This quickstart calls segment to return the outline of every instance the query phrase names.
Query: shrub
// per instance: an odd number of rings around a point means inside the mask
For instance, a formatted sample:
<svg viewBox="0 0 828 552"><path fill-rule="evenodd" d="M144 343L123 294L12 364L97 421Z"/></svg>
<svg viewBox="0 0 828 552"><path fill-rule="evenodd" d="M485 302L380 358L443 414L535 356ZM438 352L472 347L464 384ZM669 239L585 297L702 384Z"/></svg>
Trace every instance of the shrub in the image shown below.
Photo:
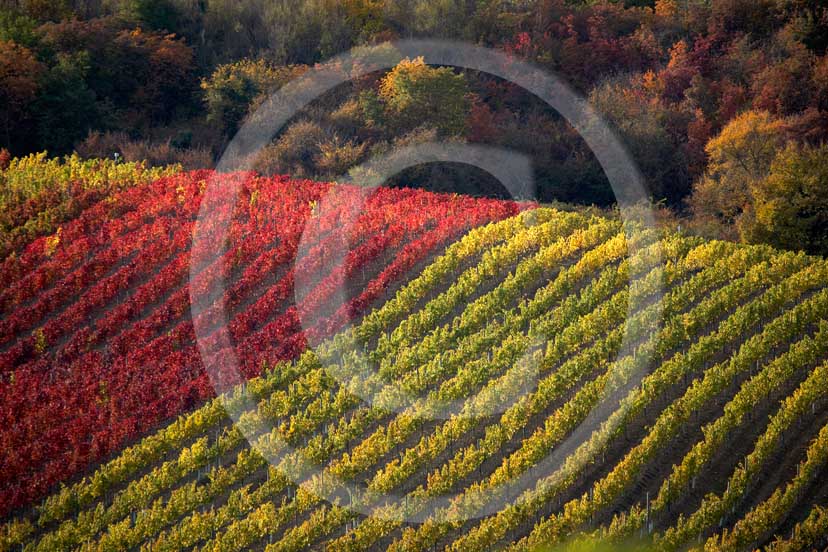
<svg viewBox="0 0 828 552"><path fill-rule="evenodd" d="M321 151L320 146L328 140L328 134L317 123L309 121L298 121L290 126L276 142L264 148L255 161L254 166L257 171L263 174L289 174L297 176L308 176L315 173L315 160Z"/></svg>
<svg viewBox="0 0 828 552"><path fill-rule="evenodd" d="M319 145L319 151L314 158L315 166L319 174L334 178L343 175L352 167L357 164L362 157L367 147L367 143L363 142L358 144L352 141L345 141L336 135L330 140Z"/></svg>
<svg viewBox="0 0 828 552"><path fill-rule="evenodd" d="M362 107L358 99L354 98L345 102L332 112L329 117L329 121L339 134L347 138L352 138L357 136L364 129L366 122Z"/></svg>
<svg viewBox="0 0 828 552"><path fill-rule="evenodd" d="M186 170L193 170L213 167L213 156L209 150L202 148L177 148L172 139L159 141L143 140L133 140L125 132L109 132L103 133L95 131L90 133L84 141L76 145L76 151L80 156L88 159L95 158L103 158L112 159L117 153L125 162L146 162L147 166L158 167L179 164Z"/></svg>

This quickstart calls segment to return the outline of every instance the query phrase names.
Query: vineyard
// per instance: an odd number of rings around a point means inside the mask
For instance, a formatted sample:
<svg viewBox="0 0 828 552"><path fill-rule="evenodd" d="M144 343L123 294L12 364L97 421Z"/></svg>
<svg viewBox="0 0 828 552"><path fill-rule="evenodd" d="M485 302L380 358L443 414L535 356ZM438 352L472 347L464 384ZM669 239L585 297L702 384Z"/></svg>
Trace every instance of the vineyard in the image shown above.
<svg viewBox="0 0 828 552"><path fill-rule="evenodd" d="M379 189L360 204L361 188L248 174L178 173L173 170L123 190L114 186L48 231L18 232L2 265L0 340L0 503L6 516L0 535L0 550L396 550L530 550L564 543L579 534L619 544L640 539L659 550L801 550L828 546L828 264L821 258L628 226L608 216L404 189ZM239 190L226 243L194 250L191 243L206 182ZM246 383L217 399L203 365L223 366L227 358L223 337L229 338ZM226 279L225 293L191 317L190 293L208 292L220 277ZM326 501L331 481L347 482L361 492ZM334 270L325 262L343 248L344 231L348 250ZM215 321L219 302L230 315L225 328ZM294 298L299 281L311 284L301 301ZM26 217L18 214L11 228L24 227ZM334 205L320 207L335 188ZM343 225L358 205L354 224ZM336 290L346 280L343 302Z"/></svg>
<svg viewBox="0 0 828 552"><path fill-rule="evenodd" d="M8 255L0 269L2 282L14 282L0 292L3 317L0 323L0 504L5 513L43 495L55 483L67 479L163 421L197 405L214 395L194 339L194 324L207 335L212 313L209 309L194 320L189 316L190 288L209 289L217 277L228 276L223 301L229 317L228 330L247 378L261 372L263 359L294 359L304 350L306 337L300 326L297 308L310 312L329 306L336 276L322 260L342 244L343 235L334 231L361 197L359 189L341 187L328 208L317 217L312 212L330 184L231 175L242 184L225 253L214 259L203 249L199 259L190 254L193 230L206 181L216 176L206 171L168 176L106 196L52 234L38 238L21 253ZM488 200L459 199L422 192L384 189L370 196L345 237L353 247L337 269L362 281L328 317L315 316L319 327L307 329L324 335L390 292L403 274L422 263L439 247L475 225L515 214L516 205ZM300 306L294 303L294 279L316 282ZM214 331L204 340L211 359L223 355ZM74 185L57 205L79 201L75 196L86 192ZM296 260L304 229L305 255ZM191 263L198 274L189 282Z"/></svg>

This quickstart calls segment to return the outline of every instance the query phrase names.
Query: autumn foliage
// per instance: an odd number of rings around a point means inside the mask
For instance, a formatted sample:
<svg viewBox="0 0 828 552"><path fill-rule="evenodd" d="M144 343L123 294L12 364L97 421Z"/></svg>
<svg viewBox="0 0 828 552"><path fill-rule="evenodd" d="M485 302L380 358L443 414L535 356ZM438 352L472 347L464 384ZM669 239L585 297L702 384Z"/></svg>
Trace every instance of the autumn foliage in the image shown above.
<svg viewBox="0 0 828 552"><path fill-rule="evenodd" d="M150 184L136 185L103 198L49 235L41 237L0 264L0 280L14 283L0 292L0 308L5 314L0 323L0 495L4 513L23 505L165 419L200 404L215 392L202 360L224 375L234 355L244 378L258 375L267 362L298 357L308 342L331 334L381 300L424 261L470 228L517 213L514 203L399 189L380 189L365 199L362 189L280 177L262 178L247 174L218 175L207 170L163 177ZM234 181L241 186L225 252L216 250L224 241L208 238L193 245L194 230L207 237L221 218L218 209L195 226L208 181L221 191ZM210 298L191 319L191 289ZM216 318L218 299L230 315L225 325ZM208 294L224 281L226 294L219 298ZM336 294L339 281L349 282L344 295ZM195 345L196 330L202 338L200 351ZM296 282L304 283L298 300ZM196 272L190 281L191 264ZM341 261L328 265L341 254Z"/></svg>

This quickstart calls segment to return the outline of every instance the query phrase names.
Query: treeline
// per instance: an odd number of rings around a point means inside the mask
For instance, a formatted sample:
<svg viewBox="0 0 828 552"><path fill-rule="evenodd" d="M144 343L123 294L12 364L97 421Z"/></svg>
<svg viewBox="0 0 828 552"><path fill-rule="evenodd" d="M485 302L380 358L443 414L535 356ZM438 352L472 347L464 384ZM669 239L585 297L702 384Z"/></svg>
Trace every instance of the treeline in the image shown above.
<svg viewBox="0 0 828 552"><path fill-rule="evenodd" d="M86 157L119 155L128 160L147 160L152 164L182 163L186 167L209 166L246 118L274 90L320 60L360 45L418 36L453 38L502 49L562 75L615 125L646 178L651 195L680 216L676 223L710 235L825 253L828 198L826 136L828 132L828 9L818 0L639 0L626 2L506 1L328 0L5 0L0 11L0 145L18 154L45 149L56 155L76 151ZM367 160L403 146L436 139L483 143L516 150L531 157L540 199L606 205L614 199L601 168L579 136L557 114L528 93L488 75L428 66L409 59L392 71L353 82L326 95L292 121L257 160L260 171L323 178L340 177ZM444 190L498 196L506 193L490 175L462 165L436 164L409 169L392 180Z"/></svg>

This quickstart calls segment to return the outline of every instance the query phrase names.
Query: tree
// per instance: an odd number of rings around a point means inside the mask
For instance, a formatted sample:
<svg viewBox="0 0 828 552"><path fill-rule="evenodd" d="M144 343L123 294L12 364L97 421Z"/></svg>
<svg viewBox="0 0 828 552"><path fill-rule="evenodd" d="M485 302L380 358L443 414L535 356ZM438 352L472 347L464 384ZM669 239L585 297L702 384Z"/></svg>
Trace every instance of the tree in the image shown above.
<svg viewBox="0 0 828 552"><path fill-rule="evenodd" d="M166 122L171 119L177 109L191 105L196 94L197 84L193 70L193 53L191 48L173 35L156 32L146 32L141 29L119 31L114 44L117 51L114 61L116 66L111 68L126 82L134 85L128 96L126 107L131 111L136 111L143 122Z"/></svg>
<svg viewBox="0 0 828 552"><path fill-rule="evenodd" d="M828 8L823 0L786 0L779 5L785 15L785 19L792 22L788 24L795 27L803 42L809 49L821 54L825 53L828 48Z"/></svg>
<svg viewBox="0 0 828 552"><path fill-rule="evenodd" d="M625 145L646 179L650 194L656 200L666 199L671 205L679 204L690 190L691 181L687 172L687 163L680 145L681 133L672 130L678 126L673 120L682 114L665 104L648 86L649 73L642 76L609 81L593 89L589 96L589 102L599 110L618 130Z"/></svg>
<svg viewBox="0 0 828 552"><path fill-rule="evenodd" d="M800 42L794 39L789 32L783 30L775 35L770 50L777 51L777 59L752 76L753 108L761 110L766 110L781 116L792 114L805 109L813 99L812 80L812 73L814 65L814 58L811 52Z"/></svg>
<svg viewBox="0 0 828 552"><path fill-rule="evenodd" d="M44 49L53 53L55 63L61 55L74 56L88 54L88 65L84 78L87 86L94 92L101 111L107 113L113 126L132 130L148 127L159 122L167 122L176 112L194 106L197 87L193 66L193 53L191 48L173 35L139 29L125 29L122 21L114 18L101 18L88 21L71 20L47 24L42 27L44 34Z"/></svg>
<svg viewBox="0 0 828 552"><path fill-rule="evenodd" d="M748 111L731 120L717 136L710 140L705 148L709 159L708 170L713 176L735 175L747 179L756 179L765 175L779 148L785 143L786 135L785 121L773 117L766 111Z"/></svg>
<svg viewBox="0 0 828 552"><path fill-rule="evenodd" d="M748 111L735 118L722 129L720 133L709 141L704 149L709 160L706 174L694 184L689 203L696 224L704 233L719 237L735 239L739 236L737 227L743 214L750 211L752 203L751 188L753 183L766 177L771 164L777 152L786 142L786 127L783 120L774 118L767 112Z"/></svg>
<svg viewBox="0 0 828 552"><path fill-rule="evenodd" d="M96 103L96 95L87 85L85 80L89 69L89 55L85 52L73 54L60 54L56 65L50 68L44 75L42 90L36 102L38 142L54 154L70 153L75 142L86 136L89 130L95 127L99 121L99 115Z"/></svg>
<svg viewBox="0 0 828 552"><path fill-rule="evenodd" d="M774 0L721 0L711 4L710 26L715 27L734 34L740 32L748 33L755 38L763 38L769 36L779 24L778 12L774 6Z"/></svg>
<svg viewBox="0 0 828 552"><path fill-rule="evenodd" d="M463 133L470 108L469 90L465 78L448 67L432 68L427 65L422 57L413 60L406 58L385 75L380 83L379 94L389 121L396 131L404 132L425 124L431 125L446 135L457 135Z"/></svg>
<svg viewBox="0 0 828 552"><path fill-rule="evenodd" d="M21 4L22 10L25 14L39 21L58 21L70 17L72 13L67 0L22 0Z"/></svg>
<svg viewBox="0 0 828 552"><path fill-rule="evenodd" d="M35 51L39 43L40 35L37 29L38 23L32 18L16 11L5 8L0 8L0 40L5 41L10 41Z"/></svg>
<svg viewBox="0 0 828 552"><path fill-rule="evenodd" d="M154 30L165 30L171 32L178 32L181 21L181 15L175 5L169 0L129 0L123 4L124 15L131 20L138 24Z"/></svg>
<svg viewBox="0 0 828 552"><path fill-rule="evenodd" d="M345 1L335 2L342 10L345 16L345 20L353 35L361 42L366 42L371 40L375 36L380 35L388 30L384 15L386 4L385 0L343 0Z"/></svg>
<svg viewBox="0 0 828 552"><path fill-rule="evenodd" d="M823 255L828 254L828 169L828 145L812 146L801 146L791 143L776 155L771 166L770 173L766 178L755 181L752 191L754 202L754 218L742 224L740 228L744 241L768 243L779 247L791 249L802 249L810 253Z"/></svg>
<svg viewBox="0 0 828 552"><path fill-rule="evenodd" d="M319 47L322 36L331 32L324 27L329 21L323 20L325 0L210 0L202 17L203 25L201 39L202 62L210 67L267 53L268 57L285 64L317 62L320 58ZM341 26L341 22L331 19L331 25Z"/></svg>
<svg viewBox="0 0 828 552"><path fill-rule="evenodd" d="M32 104L40 89L39 81L45 67L38 61L30 50L13 42L0 41L0 132L2 132L2 145L14 151L21 149L25 144L26 136L24 136L27 126L23 123L32 115Z"/></svg>
<svg viewBox="0 0 828 552"><path fill-rule="evenodd" d="M275 66L263 60L252 60L246 59L234 63L219 66L208 79L202 81L201 86L208 113L208 120L219 124L223 133L231 135L236 133L242 121L257 103L263 101L265 95L272 93L285 84L303 73L307 68L303 66Z"/></svg>
<svg viewBox="0 0 828 552"><path fill-rule="evenodd" d="M473 4L457 0L432 0L428 2L414 2L414 18L407 23L416 33L423 36L438 36L452 38L461 37L470 14L468 7Z"/></svg>
<svg viewBox="0 0 828 552"><path fill-rule="evenodd" d="M813 90L814 102L817 108L824 111L828 109L828 55L824 55L815 62L812 79L814 84L812 84Z"/></svg>

